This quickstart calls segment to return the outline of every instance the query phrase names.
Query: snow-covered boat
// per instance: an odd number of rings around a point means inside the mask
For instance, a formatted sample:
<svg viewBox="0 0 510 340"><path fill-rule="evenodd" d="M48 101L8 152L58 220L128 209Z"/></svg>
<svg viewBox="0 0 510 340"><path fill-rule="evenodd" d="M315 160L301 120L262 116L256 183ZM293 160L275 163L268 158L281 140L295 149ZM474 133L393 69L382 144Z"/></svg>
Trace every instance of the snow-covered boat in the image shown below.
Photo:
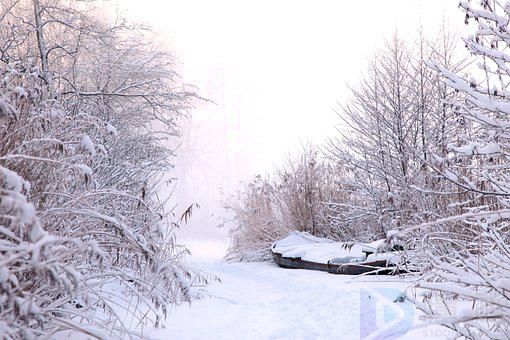
<svg viewBox="0 0 510 340"><path fill-rule="evenodd" d="M398 265L402 263L402 257L400 252L396 250L402 248L398 245L393 245L390 250L386 249L384 240L379 240L368 244L336 242L328 239L316 237L306 232L293 232L286 237L274 243L271 250L275 263L279 266L285 268L305 269L325 271L335 274L346 274L350 275L371 274L395 274L404 272Z"/></svg>

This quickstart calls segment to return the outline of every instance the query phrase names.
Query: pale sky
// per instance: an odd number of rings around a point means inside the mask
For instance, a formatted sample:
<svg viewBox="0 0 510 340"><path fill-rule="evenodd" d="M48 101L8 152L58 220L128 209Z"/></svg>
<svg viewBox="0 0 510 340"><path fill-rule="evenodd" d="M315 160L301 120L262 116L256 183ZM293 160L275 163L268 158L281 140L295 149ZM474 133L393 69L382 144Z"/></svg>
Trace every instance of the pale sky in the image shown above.
<svg viewBox="0 0 510 340"><path fill-rule="evenodd" d="M186 157L181 157L180 162L191 166L192 170L186 170L187 188L202 205L211 205L217 198L217 188L221 187L227 192L235 189L239 180L246 180L255 174L269 172L290 152L297 150L300 144L308 141L319 144L335 133L334 125L338 122L334 109L348 98L347 83L355 85L370 58L396 30L404 37L417 31L421 22L426 33L437 33L444 17L448 18L452 29L461 30L463 17L456 0L318 0L314 1L274 0L240 1L236 0L118 0L127 17L152 25L159 36L175 53L180 62L180 70L185 82L196 85L201 93L218 104L201 105L194 111L187 139Z"/></svg>

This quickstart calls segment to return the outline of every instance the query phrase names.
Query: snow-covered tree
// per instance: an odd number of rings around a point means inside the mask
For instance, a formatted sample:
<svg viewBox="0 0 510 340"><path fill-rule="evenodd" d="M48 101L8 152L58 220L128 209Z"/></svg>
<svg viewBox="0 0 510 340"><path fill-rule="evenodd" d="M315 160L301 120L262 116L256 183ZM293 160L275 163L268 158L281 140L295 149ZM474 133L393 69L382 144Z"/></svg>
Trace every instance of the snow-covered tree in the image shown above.
<svg viewBox="0 0 510 340"><path fill-rule="evenodd" d="M412 223L417 223L442 216L441 209L445 204L438 203L445 198L435 192L451 190L440 177L433 173L428 165L430 149L439 150L445 149L450 133L448 121L454 119L453 109L445 104L444 100L453 96L453 92L438 81L439 77L425 65L425 61L432 57L441 57L441 62L457 69L459 63L454 63L451 38L445 31L437 41L425 40L422 35L414 45L394 36L372 61L359 86L351 89L353 98L338 112L341 122L339 129L341 136L330 142L329 149L332 159L346 168L348 172L340 181L357 199L352 203L338 204L337 220L339 225L356 224L360 231L360 238L365 238L366 225L371 226L370 237L384 237L387 231ZM334 208L330 214L335 215Z"/></svg>
<svg viewBox="0 0 510 340"><path fill-rule="evenodd" d="M177 134L174 120L186 114L194 94L184 89L173 70L172 57L150 41L150 33L119 19L112 24L99 18L91 2L48 0L5 1L0 1L0 320L0 332L10 338L50 337L57 332L72 329L102 338L118 336L122 332L134 336L147 324L158 324L166 313L168 304L190 299L189 285L192 274L182 265L181 258L187 251L176 245L172 230L176 224L157 194L163 172L170 169L173 152L165 147L165 140ZM139 325L133 334L132 325Z"/></svg>
<svg viewBox="0 0 510 340"><path fill-rule="evenodd" d="M428 289L432 293L417 301L418 306L433 320L449 327L465 337L475 339L481 338L502 339L510 337L510 144L510 96L507 89L510 83L509 55L510 39L510 5L498 1L486 0L482 1L461 1L460 6L465 13L466 24L474 26L472 35L464 39L466 47L479 67L471 70L471 77L466 77L436 62L431 62L430 67L442 75L445 84L461 94L464 100L454 103L454 108L470 127L448 146L448 155L435 155L433 165L446 178L467 193L466 200L456 203L463 210L462 214L447 217L432 223L415 226L410 230L430 230L431 226L446 226L456 223L458 233L441 236L444 242L449 243L450 252L437 257L432 248L430 254L432 270L425 282L420 283L419 287Z"/></svg>
<svg viewBox="0 0 510 340"><path fill-rule="evenodd" d="M429 164L432 152L439 154L447 153L447 146L457 131L452 127L458 118L448 100L459 97L456 93L440 81L440 76L426 65L425 61L434 58L439 59L443 65L458 70L462 65L454 59L454 37L444 30L434 42L420 35L417 44L411 44L395 36L372 62L359 87L352 89L352 99L339 114L342 121L339 131L342 135L329 144L327 162L306 149L299 159L292 159L279 169L273 179L257 178L236 199L240 204L227 203L234 217L231 254L259 258L259 251L266 255L269 244L292 230L306 231L315 235L345 241L369 241L386 236L386 232L393 229L435 219L446 215L450 210L459 211L448 204L462 195L455 185L433 170Z"/></svg>

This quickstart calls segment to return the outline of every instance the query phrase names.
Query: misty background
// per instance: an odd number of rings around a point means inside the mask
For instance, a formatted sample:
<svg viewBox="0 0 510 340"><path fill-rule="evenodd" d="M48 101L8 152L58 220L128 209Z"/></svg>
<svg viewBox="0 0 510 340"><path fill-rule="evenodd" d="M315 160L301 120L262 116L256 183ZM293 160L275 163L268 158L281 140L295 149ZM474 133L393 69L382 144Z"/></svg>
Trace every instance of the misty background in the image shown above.
<svg viewBox="0 0 510 340"><path fill-rule="evenodd" d="M168 1L148 0L122 0L117 4L118 10L128 17L153 27L164 44L174 51L179 64L178 69L185 82L196 86L200 94L212 102L198 102L190 119L181 123L183 140L177 151L176 166L177 187L168 187L168 191L175 190L175 201L182 202L174 210L179 215L192 203L197 202L201 208L194 210L193 219L179 231L179 241L189 246L195 255L213 251L220 257L224 250L226 230L217 228L224 214L220 204L223 194L232 194L240 187L239 183L248 180L257 174L268 174L290 154L294 153L305 143L322 144L335 135L339 103L345 103L349 96L348 84L356 85L369 59L396 33L403 38L416 35L421 26L425 35L435 36L444 22L450 30L457 31L463 24L455 1L431 0L301 1L280 0L244 1L172 0Z"/></svg>

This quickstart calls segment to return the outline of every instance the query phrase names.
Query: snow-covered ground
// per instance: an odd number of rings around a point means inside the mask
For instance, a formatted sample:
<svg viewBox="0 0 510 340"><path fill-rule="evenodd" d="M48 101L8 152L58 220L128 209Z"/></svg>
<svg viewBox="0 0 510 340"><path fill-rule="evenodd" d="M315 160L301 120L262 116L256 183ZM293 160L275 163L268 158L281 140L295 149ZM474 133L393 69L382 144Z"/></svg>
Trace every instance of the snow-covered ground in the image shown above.
<svg viewBox="0 0 510 340"><path fill-rule="evenodd" d="M223 283L213 283L207 289L208 293L200 300L174 308L167 320L165 329L151 330L145 334L158 339L357 339L361 338L374 339L400 338L405 339L435 339L447 337L450 333L445 329L438 326L415 329L410 329L419 322L418 313L410 302L397 303L393 302L410 283L389 276L355 278L351 276L336 275L320 272L303 270L283 269L271 263L226 263L221 260L223 249L221 244L195 242L190 244L194 256L191 263L194 267L219 276Z"/></svg>

